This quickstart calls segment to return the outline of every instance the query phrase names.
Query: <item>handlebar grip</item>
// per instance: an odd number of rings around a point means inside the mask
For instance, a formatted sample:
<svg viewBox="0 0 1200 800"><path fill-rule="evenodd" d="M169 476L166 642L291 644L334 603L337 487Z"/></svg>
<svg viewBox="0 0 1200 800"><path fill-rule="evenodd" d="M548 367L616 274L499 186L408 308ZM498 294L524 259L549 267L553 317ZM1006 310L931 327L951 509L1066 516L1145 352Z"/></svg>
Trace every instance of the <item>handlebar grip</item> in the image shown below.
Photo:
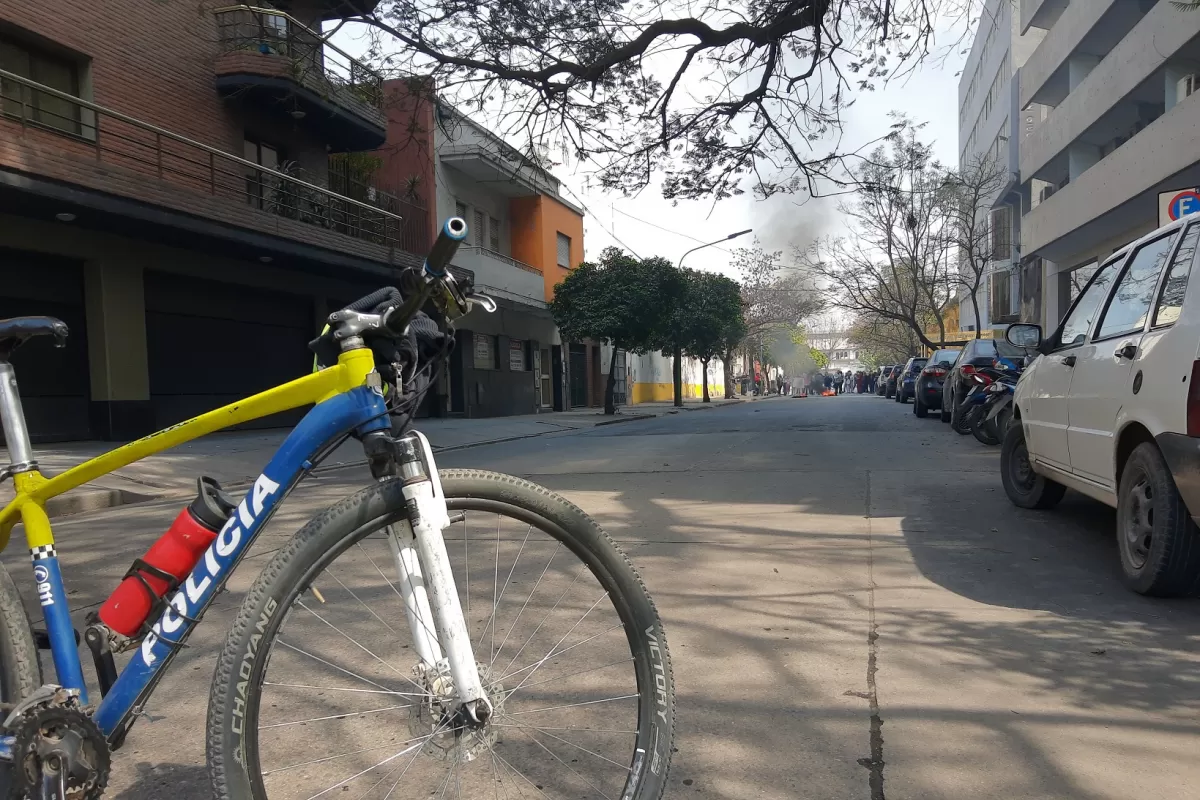
<svg viewBox="0 0 1200 800"><path fill-rule="evenodd" d="M443 276L461 242L466 239L468 231L466 222L460 217L451 217L446 220L425 261L424 270L427 274L437 277Z"/></svg>

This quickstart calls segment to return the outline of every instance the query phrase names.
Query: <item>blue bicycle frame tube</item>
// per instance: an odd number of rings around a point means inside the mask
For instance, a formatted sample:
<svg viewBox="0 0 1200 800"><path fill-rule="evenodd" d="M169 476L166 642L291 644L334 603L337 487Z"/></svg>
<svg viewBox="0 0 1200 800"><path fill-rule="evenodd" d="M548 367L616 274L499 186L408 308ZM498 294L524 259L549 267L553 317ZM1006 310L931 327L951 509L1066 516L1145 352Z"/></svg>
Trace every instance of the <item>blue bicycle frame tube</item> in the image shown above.
<svg viewBox="0 0 1200 800"><path fill-rule="evenodd" d="M333 438L352 428L360 433L391 428L385 403L379 391L363 386L315 405L289 434L186 580L171 598L165 610L141 643L94 715L95 722L111 741L127 728L126 721L145 702L164 669L185 640L243 554L248 550L284 495L312 465L310 459ZM82 681L77 648L68 622L69 647L64 652L64 660L71 656ZM52 638L57 666L62 643Z"/></svg>
<svg viewBox="0 0 1200 800"><path fill-rule="evenodd" d="M52 651L52 656L59 685L80 690L79 701L85 705L89 702L73 626L59 563L53 546L35 547L31 553L34 577Z"/></svg>

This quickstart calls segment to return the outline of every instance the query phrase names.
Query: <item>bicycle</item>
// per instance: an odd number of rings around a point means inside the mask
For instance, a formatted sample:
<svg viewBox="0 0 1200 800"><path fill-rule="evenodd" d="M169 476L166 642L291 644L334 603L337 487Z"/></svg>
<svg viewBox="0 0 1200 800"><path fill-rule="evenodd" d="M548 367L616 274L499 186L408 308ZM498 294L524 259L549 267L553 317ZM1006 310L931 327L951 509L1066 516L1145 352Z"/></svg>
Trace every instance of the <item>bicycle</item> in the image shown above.
<svg viewBox="0 0 1200 800"><path fill-rule="evenodd" d="M43 685L34 630L10 574L0 564L0 695L5 715L0 744L0 772L11 796L58 800L101 797L112 761L166 670L284 499L324 456L351 435L361 439L374 482L316 515L272 557L244 598L214 670L205 746L214 795L222 800L338 797L389 798L395 793L463 797L567 796L657 800L664 790L672 748L675 697L669 656L657 610L628 559L583 511L559 496L520 478L475 470L438 470L427 438L406 428L429 375L451 347L454 321L478 305L493 311L495 304L449 273L449 261L468 231L463 219L448 219L421 269L402 274L404 292L385 288L329 316L328 328L311 345L328 367L157 432L49 478L41 476L30 445L10 355L30 338L52 334L61 347L67 326L49 317L0 320L0 416L12 460L0 478L12 477L18 496L0 512L0 546L5 546L18 519L24 526L57 683ZM91 652L102 700L91 705L45 501L135 461L210 432L313 403L239 501L209 478L156 546L135 562L110 600L89 616L83 638ZM168 553L191 552L192 564L162 566ZM128 656L119 672L114 655Z"/></svg>

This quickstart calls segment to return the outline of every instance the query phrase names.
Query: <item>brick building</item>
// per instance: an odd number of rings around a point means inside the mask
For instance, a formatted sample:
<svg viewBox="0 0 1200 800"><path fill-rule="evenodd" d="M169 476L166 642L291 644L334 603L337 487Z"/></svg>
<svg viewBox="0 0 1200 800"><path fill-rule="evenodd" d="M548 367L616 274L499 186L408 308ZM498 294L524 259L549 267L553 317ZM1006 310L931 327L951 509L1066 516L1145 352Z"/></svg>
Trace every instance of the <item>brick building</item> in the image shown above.
<svg viewBox="0 0 1200 800"><path fill-rule="evenodd" d="M428 246L432 224L418 191L400 197L357 182L354 170L329 169L335 154L373 149L385 143L389 119L382 78L317 37L321 24L375 0L277 0L278 13L192 2L56 0L44 3L0 1L0 316L51 314L67 321L72 333L65 350L54 350L43 339L30 344L13 358L35 439L130 438L303 374L312 364L306 345L329 310L390 281Z"/></svg>

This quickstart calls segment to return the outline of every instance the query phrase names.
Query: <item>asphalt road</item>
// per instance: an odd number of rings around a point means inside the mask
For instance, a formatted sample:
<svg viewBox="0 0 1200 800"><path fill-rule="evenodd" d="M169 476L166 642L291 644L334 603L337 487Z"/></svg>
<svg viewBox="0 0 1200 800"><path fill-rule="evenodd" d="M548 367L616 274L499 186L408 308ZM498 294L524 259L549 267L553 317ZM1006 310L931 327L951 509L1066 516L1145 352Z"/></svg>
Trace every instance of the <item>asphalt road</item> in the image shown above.
<svg viewBox="0 0 1200 800"><path fill-rule="evenodd" d="M441 466L471 466L525 475L576 501L619 540L643 575L663 617L673 657L678 698L678 732L668 797L872 800L1056 798L1164 799L1200 797L1200 603L1151 601L1129 593L1119 582L1111 511L1072 494L1053 512L1020 511L1009 504L998 481L998 453L884 398L850 395L835 398L777 399L447 453ZM203 762L203 722L213 661L244 590L267 558L313 511L342 495L361 478L344 474L322 478L293 496L178 659L115 762L111 798L193 800L209 797ZM104 598L130 562L176 513L173 505L152 504L75 518L55 526L69 587L80 613Z"/></svg>

